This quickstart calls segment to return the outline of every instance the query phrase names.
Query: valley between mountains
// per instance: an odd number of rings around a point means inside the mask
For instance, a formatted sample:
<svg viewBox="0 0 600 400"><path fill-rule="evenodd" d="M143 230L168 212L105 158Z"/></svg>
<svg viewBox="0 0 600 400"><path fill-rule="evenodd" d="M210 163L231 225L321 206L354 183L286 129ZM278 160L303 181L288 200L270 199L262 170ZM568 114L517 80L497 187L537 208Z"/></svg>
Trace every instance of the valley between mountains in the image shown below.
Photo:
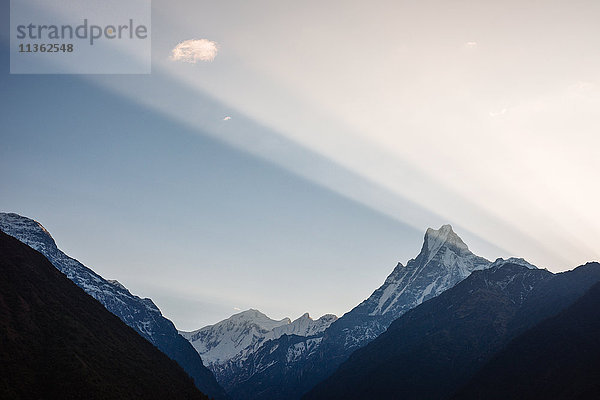
<svg viewBox="0 0 600 400"><path fill-rule="evenodd" d="M187 373L198 390L214 399L249 400L348 399L430 399L493 398L496 391L524 398L538 398L545 381L551 375L557 398L592 398L600 394L600 358L588 356L599 352L600 342L594 338L600 324L598 288L600 280L600 264L592 262L569 271L555 274L517 258L490 260L475 255L449 225L426 230L420 251L405 265L399 263L369 297L341 316L327 314L315 319L306 314L296 319L275 320L255 309L243 311L215 324L189 332L178 331L152 300L136 296L117 281L106 279L61 251L49 232L35 220L12 213L0 213L0 230L40 253L62 274L177 364ZM558 366L546 361L558 347L572 350L560 353L560 359L570 370L564 374L556 373ZM532 379L516 379L511 372L518 363L528 363ZM568 327L575 320L580 328ZM571 332L561 336L552 332Z"/></svg>

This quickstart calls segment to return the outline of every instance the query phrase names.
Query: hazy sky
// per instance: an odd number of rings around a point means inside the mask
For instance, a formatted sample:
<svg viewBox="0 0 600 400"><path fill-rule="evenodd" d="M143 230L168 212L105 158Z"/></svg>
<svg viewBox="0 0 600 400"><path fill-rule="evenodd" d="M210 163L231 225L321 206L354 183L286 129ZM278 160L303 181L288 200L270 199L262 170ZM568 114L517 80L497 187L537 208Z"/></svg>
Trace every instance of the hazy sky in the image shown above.
<svg viewBox="0 0 600 400"><path fill-rule="evenodd" d="M145 76L20 76L8 74L8 1L3 1L0 157L0 210L17 212L39 220L51 231L61 248L107 278L119 280L136 294L151 298L180 329L193 329L223 319L240 309L257 308L275 318L346 312L378 287L399 260L404 263L418 253L425 228L450 222L475 252L488 258L520 256L539 266L558 272L600 257L600 134L600 3L596 1L210 1L152 1L153 74ZM190 49L198 58L184 59Z"/></svg>

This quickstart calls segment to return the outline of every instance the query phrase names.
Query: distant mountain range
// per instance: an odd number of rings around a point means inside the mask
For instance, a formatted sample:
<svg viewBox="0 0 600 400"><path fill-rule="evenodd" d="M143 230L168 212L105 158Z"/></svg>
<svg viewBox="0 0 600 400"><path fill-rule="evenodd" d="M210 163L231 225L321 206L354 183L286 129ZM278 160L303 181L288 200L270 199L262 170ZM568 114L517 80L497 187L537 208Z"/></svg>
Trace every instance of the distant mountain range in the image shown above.
<svg viewBox="0 0 600 400"><path fill-rule="evenodd" d="M61 273L42 254L0 231L0 399L87 399L91 400L152 399L209 399L194 386L193 381L176 362L166 356Z"/></svg>
<svg viewBox="0 0 600 400"><path fill-rule="evenodd" d="M430 229L426 231L422 248L417 257L409 261L405 267L399 263L382 285L367 299L323 330L313 332L309 335L298 332L283 336L257 341L245 351L243 357L233 356L230 363L222 363L227 358L222 358L219 365L208 364L226 390L234 399L281 400L296 399L334 371L352 352L368 343L386 330L390 323L410 309L454 286L474 271L489 268L491 262L472 253L450 225L444 225L438 230ZM226 339L232 333L222 330L211 329L213 343L219 342L222 338ZM204 348L197 346L203 355ZM223 326L229 326L226 319ZM228 365L224 370L221 365Z"/></svg>
<svg viewBox="0 0 600 400"><path fill-rule="evenodd" d="M227 395L221 386L217 382L211 371L203 365L201 358L189 342L180 335L171 321L163 317L157 306L148 298L143 299L131 294L125 287L116 281L110 281L103 278L79 262L60 251L50 233L37 221L12 213L0 213L0 230L20 241L43 254L55 267L86 292L100 302L111 312L174 360L193 378L196 385L201 391L216 399L226 399Z"/></svg>
<svg viewBox="0 0 600 400"><path fill-rule="evenodd" d="M398 264L382 285L368 298L341 317L326 315L314 321L307 313L293 321L289 318L274 320L254 309L241 312L218 323L190 332L177 332L150 299L140 299L116 281L108 281L60 251L49 233L36 221L14 214L0 214L0 229L38 251L67 277L138 333L178 363L193 379L197 387L215 399L252 400L383 399L523 399L570 398L594 399L600 397L600 294L600 263L590 263L567 272L555 274L517 258L491 262L474 254L449 225L427 230L420 253L406 265ZM47 328L41 331L35 324L21 331L33 350L49 342L58 356L55 339L72 351L65 362L66 372L75 363L72 358L82 352L105 365L107 360L95 350L108 344L102 338L109 333L87 337L94 324L83 320L75 325L77 334L63 334L65 326L51 322L67 311L63 296L61 309L51 308L53 317L35 320ZM4 371L2 384L21 392L28 382L40 382L33 374L36 351L28 352L25 345L0 354L10 367ZM9 294L8 300L0 298L0 340L15 340L13 314L23 307L44 306L33 299L18 303L19 281L6 280L4 291ZM186 398L185 383L166 362L167 372L156 371L158 377L173 374L173 398ZM110 347L108 351L119 366L134 370L135 359L121 360ZM9 245L6 254L0 252L0 260L12 266L21 261L11 256ZM154 356L147 355L149 367L140 373L142 382L156 365ZM22 368L25 378L23 385L17 384L10 370ZM82 386L99 384L99 393L104 393L104 385L83 375ZM128 374L116 378L127 390L135 384L126 380ZM159 398L160 388L146 398ZM25 355L22 367L17 354ZM11 274L19 274L18 269L12 268ZM57 379L53 370L48 376Z"/></svg>
<svg viewBox="0 0 600 400"><path fill-rule="evenodd" d="M277 339L284 335L296 335L304 337L319 335L338 318L334 315L325 315L314 321L307 313L292 322L288 317L278 321L274 320L257 310L251 309L237 314L216 324L191 332L179 332L182 336L189 340L201 356L205 364L213 371L219 382L230 382L241 377L235 375L241 373L236 366L243 363L267 341Z"/></svg>

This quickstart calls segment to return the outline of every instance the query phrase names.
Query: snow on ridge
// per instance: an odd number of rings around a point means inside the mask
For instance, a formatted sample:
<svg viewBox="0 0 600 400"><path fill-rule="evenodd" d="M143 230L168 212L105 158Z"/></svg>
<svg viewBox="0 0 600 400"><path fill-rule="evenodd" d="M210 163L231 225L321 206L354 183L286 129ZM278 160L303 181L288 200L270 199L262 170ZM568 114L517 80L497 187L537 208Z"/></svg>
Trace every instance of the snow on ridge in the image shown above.
<svg viewBox="0 0 600 400"><path fill-rule="evenodd" d="M430 228L427 229L424 240L429 253L428 261L430 261L435 255L439 249L445 245L450 245L457 248L462 251L469 251L468 247L464 242L453 230L452 226L448 224L443 225L437 230Z"/></svg>
<svg viewBox="0 0 600 400"><path fill-rule="evenodd" d="M107 282L120 289L125 290L129 290L126 287L117 280L107 280Z"/></svg>
<svg viewBox="0 0 600 400"><path fill-rule="evenodd" d="M100 302L111 312L119 317L127 324L135 329L154 344L150 329L157 329L163 317L157 306L149 299L142 299L130 293L128 289L117 281L106 280L92 270L73 258L67 255L58 248L50 233L38 222L32 219L12 213L0 213L0 230L40 252L61 272L90 295Z"/></svg>
<svg viewBox="0 0 600 400"><path fill-rule="evenodd" d="M180 331L180 333L189 340L189 338L196 336L202 332L213 331L222 331L230 329L234 326L240 326L246 324L252 324L257 326L260 330L269 331L277 327L287 325L293 322L287 317L280 320L274 320L258 310L254 309L250 309L234 314L230 317L214 324L205 326L199 329L192 331Z"/></svg>
<svg viewBox="0 0 600 400"><path fill-rule="evenodd" d="M515 257L511 257L507 259L500 258L496 259L490 266L490 268L492 268L496 267L496 268L509 264L514 264L524 266L530 269L539 269L538 267L530 263L524 259Z"/></svg>
<svg viewBox="0 0 600 400"><path fill-rule="evenodd" d="M289 335L308 336L313 336L323 331L333 322L337 319L337 315L329 314L324 315L317 320L313 320L307 312L300 317L289 324L280 326L273 329L273 339L279 338L285 334Z"/></svg>
<svg viewBox="0 0 600 400"><path fill-rule="evenodd" d="M428 228L425 234L422 250L416 258L410 260L404 268L400 263L387 278L384 284L372 294L370 298L360 305L367 308L369 315L383 315L389 313L401 313L413 307L453 286L475 270L486 268L491 264L489 261L477 256L471 252L461 238L455 233L450 225L446 224L441 226L438 230Z"/></svg>
<svg viewBox="0 0 600 400"><path fill-rule="evenodd" d="M234 315L213 325L206 326L193 332L180 332L193 346L200 355L206 366L213 367L217 365L223 365L233 360L243 359L259 349L266 341L276 339L284 335L312 336L323 332L338 317L329 313L314 321L307 312L292 322L289 317L277 321L254 309L250 309Z"/></svg>
<svg viewBox="0 0 600 400"><path fill-rule="evenodd" d="M32 248L43 253L45 251L58 251L54 240L51 235L38 221L13 213L6 213L2 212L0 215L0 230L26 244Z"/></svg>
<svg viewBox="0 0 600 400"><path fill-rule="evenodd" d="M452 229L450 225L444 225L437 230L431 228L427 228L425 236L425 243L429 252L434 253L445 243Z"/></svg>

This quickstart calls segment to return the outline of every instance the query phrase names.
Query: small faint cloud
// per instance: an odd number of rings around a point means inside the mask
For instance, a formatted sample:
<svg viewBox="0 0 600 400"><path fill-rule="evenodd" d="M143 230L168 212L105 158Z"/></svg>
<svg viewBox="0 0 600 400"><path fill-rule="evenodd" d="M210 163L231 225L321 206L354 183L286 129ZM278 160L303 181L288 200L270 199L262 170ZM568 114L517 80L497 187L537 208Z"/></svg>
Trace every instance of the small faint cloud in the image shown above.
<svg viewBox="0 0 600 400"><path fill-rule="evenodd" d="M172 49L170 59L174 61L179 61L189 63L196 63L199 61L206 61L208 62L213 61L216 56L218 51L218 47L216 42L206 39L191 39L179 43Z"/></svg>
<svg viewBox="0 0 600 400"><path fill-rule="evenodd" d="M506 109L508 108L504 108L498 111L491 111L489 112L489 116L493 118L496 117L501 116L506 114L508 110Z"/></svg>
<svg viewBox="0 0 600 400"><path fill-rule="evenodd" d="M475 41L468 41L470 42L466 42L465 45L466 48L476 48L478 45L479 44Z"/></svg>
<svg viewBox="0 0 600 400"><path fill-rule="evenodd" d="M223 119L223 121L227 121L231 120L231 117L229 116L225 116Z"/></svg>
<svg viewBox="0 0 600 400"><path fill-rule="evenodd" d="M237 311L241 311L241 308L237 307L233 307L233 310Z"/></svg>
<svg viewBox="0 0 600 400"><path fill-rule="evenodd" d="M568 87L570 91L579 92L589 92L595 89L595 85L593 82L587 81L578 81Z"/></svg>

